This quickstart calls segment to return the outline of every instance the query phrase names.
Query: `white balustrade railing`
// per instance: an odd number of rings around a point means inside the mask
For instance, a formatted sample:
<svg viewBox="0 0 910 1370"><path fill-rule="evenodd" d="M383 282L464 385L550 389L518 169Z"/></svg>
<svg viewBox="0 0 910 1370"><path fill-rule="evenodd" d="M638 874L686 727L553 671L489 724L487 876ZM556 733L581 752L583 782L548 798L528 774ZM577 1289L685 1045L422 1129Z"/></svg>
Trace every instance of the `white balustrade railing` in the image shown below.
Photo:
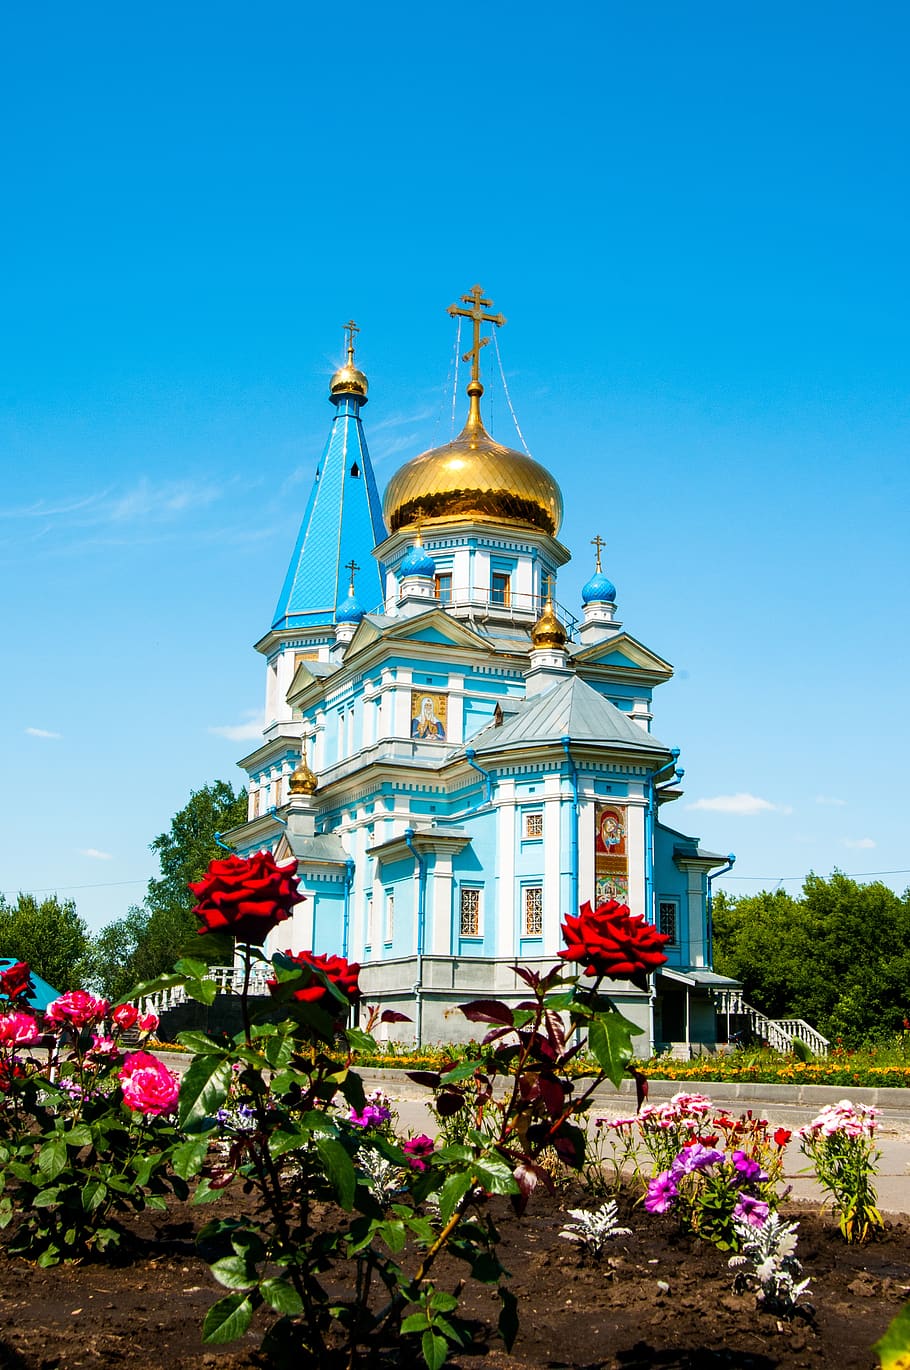
<svg viewBox="0 0 910 1370"><path fill-rule="evenodd" d="M189 998L183 986L179 985L157 991L145 997L142 1002L145 1009L151 1009L160 1016L164 1012L188 1002ZM214 980L220 993L231 993L238 994L242 991L244 974L242 966L210 966L204 979ZM272 975L271 968L253 967L250 975L249 990L250 995L264 996L269 994L268 982Z"/></svg>
<svg viewBox="0 0 910 1370"><path fill-rule="evenodd" d="M715 995L715 1003L719 1015L726 1017L728 1025L736 1018L739 1031L742 1019L746 1020L750 1032L758 1039L764 1041L775 1050L785 1053L791 1053L794 1039L800 1040L816 1055L827 1056L829 1041L816 1029L800 1018L771 1019L744 1000L739 991L718 991Z"/></svg>

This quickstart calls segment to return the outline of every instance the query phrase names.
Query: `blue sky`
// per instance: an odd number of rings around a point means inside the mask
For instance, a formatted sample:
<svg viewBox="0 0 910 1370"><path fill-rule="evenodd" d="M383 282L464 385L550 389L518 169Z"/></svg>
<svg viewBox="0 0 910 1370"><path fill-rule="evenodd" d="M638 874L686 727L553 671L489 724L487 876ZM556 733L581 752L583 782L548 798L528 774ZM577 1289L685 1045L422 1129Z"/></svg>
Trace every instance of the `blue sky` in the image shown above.
<svg viewBox="0 0 910 1370"><path fill-rule="evenodd" d="M450 435L453 328L444 307L479 280L509 320L499 340L513 403L530 450L561 480L567 511L561 537L574 554L557 594L575 607L599 532L625 627L678 669L656 698L654 733L682 749L687 794L664 815L714 849L738 853L732 890L752 891L810 871L884 872L898 890L910 881L902 760L910 751L907 704L908 189L907 8L896 4L627 4L440 6L350 4L338 11L287 3L77 7L53 2L7 8L0 22L0 124L2 143L0 418L4 687L3 890L60 890L96 928L139 901L156 864L147 846L194 789L218 777L235 781L264 697L264 664L251 645L267 629L332 412L325 385L342 355L342 321L355 316L372 397L363 418L381 487L401 461ZM518 446L487 348L488 427Z"/></svg>

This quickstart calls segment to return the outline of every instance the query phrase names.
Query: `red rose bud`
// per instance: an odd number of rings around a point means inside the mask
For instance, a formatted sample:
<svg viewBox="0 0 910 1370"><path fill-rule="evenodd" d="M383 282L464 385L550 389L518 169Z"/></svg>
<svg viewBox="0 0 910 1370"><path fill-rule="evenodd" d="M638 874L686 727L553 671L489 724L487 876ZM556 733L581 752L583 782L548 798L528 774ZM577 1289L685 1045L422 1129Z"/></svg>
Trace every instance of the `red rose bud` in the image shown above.
<svg viewBox="0 0 910 1370"><path fill-rule="evenodd" d="M667 960L661 949L671 939L644 920L642 915L632 914L626 905L611 900L592 909L589 902L582 905L578 917L567 915L561 929L568 947L558 953L561 958L580 962L589 976L629 979L643 990L647 988L646 976Z"/></svg>
<svg viewBox="0 0 910 1370"><path fill-rule="evenodd" d="M775 1143L779 1148L783 1148L789 1141L792 1135L791 1131L784 1128L778 1128L773 1135L773 1139Z"/></svg>
<svg viewBox="0 0 910 1370"><path fill-rule="evenodd" d="M321 971L326 977L348 1000L353 1001L359 993L358 979L360 964L350 963L342 956L316 955L309 950L294 954L289 951L284 954L298 966ZM294 991L293 997L296 1001L313 1003L326 1007L334 1016L335 1002L326 985L315 975L311 982ZM278 980L269 980L269 988L274 992L279 986Z"/></svg>
<svg viewBox="0 0 910 1370"><path fill-rule="evenodd" d="M123 1031L127 1031L135 1025L138 1017L139 1011L135 1005L129 1003L125 1003L117 1006L112 1012L111 1016L114 1023Z"/></svg>
<svg viewBox="0 0 910 1370"><path fill-rule="evenodd" d="M30 968L27 962L18 961L0 973L0 992L11 1000L32 992L34 988L30 975Z"/></svg>
<svg viewBox="0 0 910 1370"><path fill-rule="evenodd" d="M301 901L296 873L296 860L279 867L270 852L261 851L247 858L231 855L223 860L213 860L204 878L187 886L198 900L194 912L200 921L199 933L227 932L239 940L259 946L275 926L289 918L294 907Z"/></svg>

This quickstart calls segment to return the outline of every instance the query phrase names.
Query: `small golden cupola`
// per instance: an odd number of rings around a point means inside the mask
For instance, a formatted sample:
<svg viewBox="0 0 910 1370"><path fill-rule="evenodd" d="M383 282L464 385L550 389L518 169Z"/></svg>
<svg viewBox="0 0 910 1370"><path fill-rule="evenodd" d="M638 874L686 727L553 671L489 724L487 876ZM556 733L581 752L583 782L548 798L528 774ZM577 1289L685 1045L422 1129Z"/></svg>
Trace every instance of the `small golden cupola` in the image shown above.
<svg viewBox="0 0 910 1370"><path fill-rule="evenodd" d="M292 795L314 795L318 788L318 778L308 765L306 738L304 737L301 744L301 757L295 769L289 779L289 790Z"/></svg>
<svg viewBox="0 0 910 1370"><path fill-rule="evenodd" d="M454 304L448 308L449 315L467 318L473 323L473 346L462 358L472 364L472 377L467 387L469 414L461 434L445 445L425 451L404 465L389 481L383 500L384 519L391 533L412 524L420 517L427 524L459 516L536 528L556 537L563 518L562 494L556 481L544 467L528 455L498 443L485 430L480 411L480 399L485 390L479 378L479 352L490 340L479 336L482 321L498 326L505 324L503 315L486 312L492 304L476 284L471 293L461 298L467 309Z"/></svg>
<svg viewBox="0 0 910 1370"><path fill-rule="evenodd" d="M360 329L352 319L344 325L347 336L347 356L345 364L334 373L330 382L330 397L333 403L339 403L345 396L357 395L363 404L368 403L368 383L365 374L354 365L354 338Z"/></svg>
<svg viewBox="0 0 910 1370"><path fill-rule="evenodd" d="M551 586L548 586L547 598L540 616L531 629L531 641L533 650L551 649L564 650L568 639L568 635L566 629L557 616L553 603Z"/></svg>

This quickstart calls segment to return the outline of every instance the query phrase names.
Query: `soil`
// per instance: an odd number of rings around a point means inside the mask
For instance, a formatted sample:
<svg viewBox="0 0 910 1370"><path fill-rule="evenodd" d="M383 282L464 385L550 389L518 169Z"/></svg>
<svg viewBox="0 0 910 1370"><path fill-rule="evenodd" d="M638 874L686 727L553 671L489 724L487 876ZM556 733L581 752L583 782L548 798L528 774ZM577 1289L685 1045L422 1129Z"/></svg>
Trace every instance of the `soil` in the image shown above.
<svg viewBox="0 0 910 1370"><path fill-rule="evenodd" d="M634 1232L615 1241L600 1264L586 1262L578 1248L558 1235L568 1207L595 1207L590 1198L564 1189L553 1196L536 1194L525 1218L515 1219L504 1203L497 1212L502 1258L519 1301L520 1332L509 1354L493 1332L499 1304L484 1286L467 1286L461 1310L476 1323L476 1344L450 1362L461 1370L645 1370L645 1366L669 1370L794 1370L798 1367L873 1370L879 1362L870 1348L910 1295L910 1231L904 1222L888 1223L879 1239L863 1247L846 1246L829 1214L808 1205L784 1208L784 1216L800 1219L798 1255L810 1280L811 1309L788 1322L758 1309L751 1292L735 1293L726 1254L681 1234L672 1218L627 1209L623 1219ZM149 1213L139 1221L134 1248L120 1264L65 1265L46 1271L1 1254L0 1366L24 1370L72 1370L76 1367L123 1366L161 1367L165 1370L263 1370L257 1348L268 1319L261 1313L243 1340L225 1348L202 1346L199 1331L206 1309L224 1293L194 1249L195 1233L214 1211L173 1203L167 1213Z"/></svg>

